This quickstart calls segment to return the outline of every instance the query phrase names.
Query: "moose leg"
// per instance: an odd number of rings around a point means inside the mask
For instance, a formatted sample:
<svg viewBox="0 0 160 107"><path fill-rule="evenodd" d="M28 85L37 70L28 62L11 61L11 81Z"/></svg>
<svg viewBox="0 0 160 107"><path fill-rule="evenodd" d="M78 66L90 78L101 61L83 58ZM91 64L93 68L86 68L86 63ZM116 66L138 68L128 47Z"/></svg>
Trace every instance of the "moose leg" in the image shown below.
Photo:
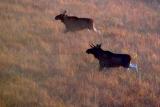
<svg viewBox="0 0 160 107"><path fill-rule="evenodd" d="M100 61L99 63L100 67L99 65L99 70L102 71L104 69L105 65L106 64L102 61L103 62Z"/></svg>
<svg viewBox="0 0 160 107"><path fill-rule="evenodd" d="M88 29L88 32L90 32L90 29Z"/></svg>
<svg viewBox="0 0 160 107"><path fill-rule="evenodd" d="M136 70L136 72L138 72L138 68L137 64L134 64L130 63L129 68Z"/></svg>
<svg viewBox="0 0 160 107"><path fill-rule="evenodd" d="M105 68L103 66L99 66L99 71L101 71Z"/></svg>
<svg viewBox="0 0 160 107"><path fill-rule="evenodd" d="M64 32L65 33L69 32L69 30L67 29L65 29Z"/></svg>
<svg viewBox="0 0 160 107"><path fill-rule="evenodd" d="M130 72L130 69L128 67L127 70L128 71Z"/></svg>
<svg viewBox="0 0 160 107"><path fill-rule="evenodd" d="M91 29L95 32L99 34L101 34L101 32L96 29L94 24L93 24Z"/></svg>

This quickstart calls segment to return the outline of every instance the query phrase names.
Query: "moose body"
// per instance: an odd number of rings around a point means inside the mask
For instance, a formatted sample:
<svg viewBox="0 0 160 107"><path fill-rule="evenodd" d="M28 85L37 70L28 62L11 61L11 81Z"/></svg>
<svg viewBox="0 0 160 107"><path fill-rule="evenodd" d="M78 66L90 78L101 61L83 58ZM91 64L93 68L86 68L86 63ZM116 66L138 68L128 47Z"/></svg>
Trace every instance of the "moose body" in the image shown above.
<svg viewBox="0 0 160 107"><path fill-rule="evenodd" d="M86 51L86 53L91 54L93 54L95 58L97 58L99 61L99 65L100 65L99 69L101 70L106 67L106 68L115 67L119 67L121 66L125 68L133 68L137 70L137 65L129 63L131 62L131 56L127 54L119 54L108 51L105 51L101 49L101 44L98 45L94 46L95 45L91 45L91 48Z"/></svg>
<svg viewBox="0 0 160 107"><path fill-rule="evenodd" d="M66 32L71 31L73 32L74 31L86 29L92 30L96 32L97 32L96 28L94 26L93 19L87 18L79 18L75 16L70 16L66 15L66 10L64 13L56 16L55 19L56 20L61 20L62 24L63 22L66 28Z"/></svg>

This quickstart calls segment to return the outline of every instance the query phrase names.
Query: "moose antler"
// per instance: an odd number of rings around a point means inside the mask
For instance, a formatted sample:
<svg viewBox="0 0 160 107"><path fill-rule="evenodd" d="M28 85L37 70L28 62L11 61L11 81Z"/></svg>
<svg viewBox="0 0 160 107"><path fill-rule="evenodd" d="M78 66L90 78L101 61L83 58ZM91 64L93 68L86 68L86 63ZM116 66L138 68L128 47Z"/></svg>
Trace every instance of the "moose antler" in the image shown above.
<svg viewBox="0 0 160 107"><path fill-rule="evenodd" d="M91 47L95 47L95 45L91 44L90 45Z"/></svg>

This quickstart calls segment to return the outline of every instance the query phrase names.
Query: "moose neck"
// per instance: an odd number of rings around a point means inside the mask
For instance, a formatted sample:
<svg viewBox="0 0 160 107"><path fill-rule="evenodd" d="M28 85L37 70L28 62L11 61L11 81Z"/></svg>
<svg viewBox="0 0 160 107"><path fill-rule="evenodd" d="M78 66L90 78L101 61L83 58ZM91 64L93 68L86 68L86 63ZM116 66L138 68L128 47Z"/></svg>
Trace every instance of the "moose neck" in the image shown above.
<svg viewBox="0 0 160 107"><path fill-rule="evenodd" d="M102 55L103 57L104 51L102 49L98 49L97 52L96 50L94 54L93 52L94 57L98 59L101 59Z"/></svg>
<svg viewBox="0 0 160 107"><path fill-rule="evenodd" d="M61 20L63 22L65 22L65 19L69 16L65 15L64 15Z"/></svg>

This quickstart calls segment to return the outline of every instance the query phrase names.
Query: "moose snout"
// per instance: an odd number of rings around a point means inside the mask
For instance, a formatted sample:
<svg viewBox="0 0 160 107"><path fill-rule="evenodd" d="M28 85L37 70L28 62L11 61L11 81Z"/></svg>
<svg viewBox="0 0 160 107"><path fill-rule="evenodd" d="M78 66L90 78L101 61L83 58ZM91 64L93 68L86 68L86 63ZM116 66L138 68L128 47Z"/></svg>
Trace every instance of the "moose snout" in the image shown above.
<svg viewBox="0 0 160 107"><path fill-rule="evenodd" d="M57 16L53 19L57 20Z"/></svg>
<svg viewBox="0 0 160 107"><path fill-rule="evenodd" d="M86 50L86 53L89 54L89 50Z"/></svg>

